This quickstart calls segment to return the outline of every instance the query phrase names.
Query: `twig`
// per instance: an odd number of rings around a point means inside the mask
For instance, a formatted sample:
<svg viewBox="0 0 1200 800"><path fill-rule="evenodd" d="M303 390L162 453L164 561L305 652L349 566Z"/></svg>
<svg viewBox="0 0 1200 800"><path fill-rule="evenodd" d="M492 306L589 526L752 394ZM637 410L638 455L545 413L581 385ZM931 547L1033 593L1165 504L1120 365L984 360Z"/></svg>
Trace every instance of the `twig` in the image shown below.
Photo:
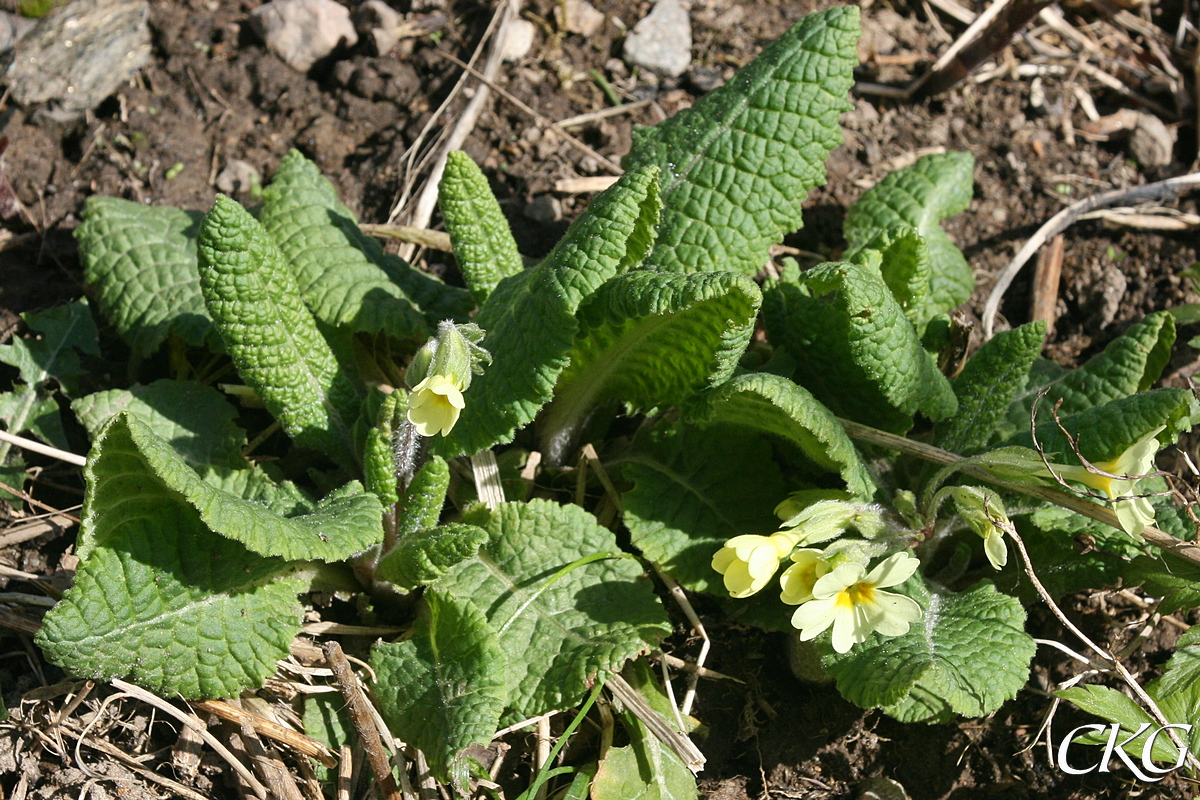
<svg viewBox="0 0 1200 800"><path fill-rule="evenodd" d="M711 646L711 641L702 622L699 618L683 590L676 581L672 578L656 563L651 563L659 577L664 583L672 597L682 610L695 632L702 640L701 648L695 663L696 670L691 672L688 678L687 690L680 710L683 715L689 715L695 699L696 689L700 675L699 671L705 662ZM664 664L667 664L664 653Z"/></svg>
<svg viewBox="0 0 1200 800"><path fill-rule="evenodd" d="M1097 645L1069 620L1047 591L1035 574L1032 563L1021 538L1011 523L1001 523L1007 535L1014 541L1020 554L1025 572L1044 603L1048 606L1059 622L1089 648L1113 667L1134 693L1142 702L1160 727L1166 729L1171 740L1180 751L1185 753L1193 771L1200 769L1200 762L1178 735L1154 700L1145 691L1120 660Z"/></svg>
<svg viewBox="0 0 1200 800"><path fill-rule="evenodd" d="M547 767L551 754L552 747L550 726L548 718L543 716L536 722L536 741L534 770L535 774L540 774ZM534 795L534 800L545 800L547 787L542 781Z"/></svg>
<svg viewBox="0 0 1200 800"><path fill-rule="evenodd" d="M240 759L231 752L207 730L207 726L193 714L183 712L167 701L144 689L119 679L114 679L109 682L119 690L156 708L196 731L206 744L226 760L251 791L261 800L266 800L268 794L266 789Z"/></svg>
<svg viewBox="0 0 1200 800"><path fill-rule="evenodd" d="M453 129L439 147L432 167L408 221L414 227L427 228L438 198L439 185L449 152L460 149L482 113L490 94L489 86L485 83L479 87L457 120ZM505 40L519 9L519 0L502 0L502 6L497 10L500 20L482 75L489 81L494 80L501 64Z"/></svg>
<svg viewBox="0 0 1200 800"><path fill-rule="evenodd" d="M651 104L651 100L640 100L626 103L578 115L558 121L557 126L561 128L573 127L604 119L609 117L633 112L641 109Z"/></svg>
<svg viewBox="0 0 1200 800"><path fill-rule="evenodd" d="M336 767L336 759L331 749L316 740L273 721L220 700L211 701L195 701L190 704L195 707L241 726L250 725L255 732L279 742L319 761L327 768Z"/></svg>
<svg viewBox="0 0 1200 800"><path fill-rule="evenodd" d="M279 758L266 747L258 736L253 725L247 720L242 721L240 728L240 736L243 748L250 758L252 763L274 796L280 800L304 800L292 775Z"/></svg>
<svg viewBox="0 0 1200 800"><path fill-rule="evenodd" d="M505 501L503 487L494 453L490 449L475 454L471 458L471 465L473 473L478 497L490 510L494 510Z"/></svg>
<svg viewBox="0 0 1200 800"><path fill-rule="evenodd" d="M50 513L65 517L74 523L79 523L80 519L59 510L37 499L20 489L11 486L4 482L0 482L0 488L29 503Z"/></svg>
<svg viewBox="0 0 1200 800"><path fill-rule="evenodd" d="M1117 529L1122 529L1117 516L1110 508L1092 502L1084 497L1049 487L1018 484L997 477L984 468L974 464L962 466L963 473L995 485L1066 508ZM838 420L852 438L891 449L938 464L949 465L964 461L963 457L939 448L843 419ZM1140 535L1144 540L1200 568L1200 546L1177 538L1152 526L1147 526Z"/></svg>
<svg viewBox="0 0 1200 800"><path fill-rule="evenodd" d="M343 696L347 703L354 726L358 733L370 766L376 777L380 792L388 800L402 800L391 771L391 767L375 724L368 709L369 704L356 677L338 643L330 640L322 645L328 663L333 672Z"/></svg>
<svg viewBox="0 0 1200 800"><path fill-rule="evenodd" d="M616 698L633 714L664 744L676 754L694 774L703 770L706 758L686 734L673 728L660 714L648 705L641 695L618 674L611 677L604 684Z"/></svg>
<svg viewBox="0 0 1200 800"><path fill-rule="evenodd" d="M0 442L5 442L16 445L24 449L61 460L72 465L81 467L86 465L86 458L30 439L12 434L6 431L0 431Z"/></svg>
<svg viewBox="0 0 1200 800"><path fill-rule="evenodd" d="M1061 233L1052 240L1049 248L1041 251L1035 268L1030 317L1032 321L1040 320L1046 323L1047 334L1053 333L1057 317L1057 304L1065 245L1065 239Z"/></svg>
<svg viewBox="0 0 1200 800"><path fill-rule="evenodd" d="M448 52L437 50L436 53L449 60L468 72L495 91L502 97L535 120L539 125L551 129L568 143L585 154L599 160L602 166L617 175L622 175L624 171L618 164L600 153L566 131L561 124L547 118L498 85L493 80L478 72Z"/></svg>
<svg viewBox="0 0 1200 800"><path fill-rule="evenodd" d="M1003 296L1020 270L1029 259L1047 240L1063 231L1082 215L1097 208L1123 202L1130 202L1148 199L1160 200L1177 195L1181 191L1200 186L1200 171L1167 179L1142 186L1125 189L1116 189L1086 198L1061 210L1047 221L1025 244L1000 274L986 301L982 317L983 337L985 341L992 337L996 315Z"/></svg>
<svg viewBox="0 0 1200 800"><path fill-rule="evenodd" d="M406 243L415 244L443 252L453 252L450 236L447 232L410 226L386 224L360 224L360 229L364 234L380 238L387 238Z"/></svg>

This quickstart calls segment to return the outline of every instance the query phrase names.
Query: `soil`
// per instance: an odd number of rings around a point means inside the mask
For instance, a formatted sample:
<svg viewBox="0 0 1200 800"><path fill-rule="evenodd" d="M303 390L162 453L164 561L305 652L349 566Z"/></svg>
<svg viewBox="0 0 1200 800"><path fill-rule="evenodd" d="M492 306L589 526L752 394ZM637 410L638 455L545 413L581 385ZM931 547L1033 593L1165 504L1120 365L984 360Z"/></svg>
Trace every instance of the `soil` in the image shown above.
<svg viewBox="0 0 1200 800"><path fill-rule="evenodd" d="M157 0L151 3L152 58L139 74L77 123L35 122L31 110L8 104L0 113L0 135L9 141L1 166L26 211L4 222L0 267L0 329L11 336L15 317L85 295L72 235L86 197L99 194L195 209L208 208L227 165L242 160L268 178L289 148L298 148L318 163L363 222L387 222L405 190L406 155L461 73L441 52L468 59L493 15L489 6L431 1L414 9L434 33L406 40L382 57L360 46L337 52L302 75L269 54L249 30L246 17L257 2L228 0ZM711 799L901 797L880 778L895 780L912 798L1053 798L1182 797L1192 790L1176 775L1158 784L1138 783L1122 772L1071 777L1054 768L1037 733L1052 704L1047 692L1077 669L1060 651L1040 647L1027 690L988 719L909 727L848 704L830 687L799 682L789 673L782 636L743 629L715 615L705 618L715 642L708 666L744 682L703 681L695 714L708 726L701 789ZM827 259L839 254L845 208L876 180L931 147L969 151L977 158L975 198L946 228L977 271L978 291L965 313L975 316L994 280L1021 244L1066 203L1108 188L1131 186L1186 172L1197 154L1194 108L1164 120L1180 133L1170 165L1143 169L1120 140L1099 141L1065 133L1064 116L1082 123L1077 88L1089 89L1101 114L1133 106L1131 99L1076 75L1023 77L1017 67L1033 57L1026 39L994 57L990 80L970 81L932 100L907 103L861 88L844 120L845 140L828 163L829 183L808 197L804 228L784 244ZM823 0L694 0L693 68L678 80L631 74L619 59L623 32L649 11L647 0L599 0L608 21L589 37L561 32L555 0L533 0L522 7L538 31L530 54L501 68L498 85L549 120L560 120L611 106L595 74L602 74L623 99L652 102L571 130L591 147L616 160L629 149L633 125L654 123L714 88L805 13L831 5ZM1067 365L1090 356L1143 314L1198 299L1178 274L1197 260L1195 229L1173 233L1110 227L1093 219L1067 230L1056 324L1045 353ZM51 729L73 685L41 658L18 624L0 623L0 683L13 720L0 726L0 792L11 798L171 796L110 755L84 748ZM485 169L525 256L542 256L590 198L555 191L558 180L610 174L597 159L565 145L514 104L494 93L463 148ZM899 84L922 73L964 27L913 2L884 7L865 0L862 84ZM188 772L172 754L178 734L126 700L122 722L101 733L149 766L212 797L238 796L210 755ZM69 568L74 529L60 528L0 550L0 563L51 578ZM1117 595L1074 597L1067 609L1093 635L1119 639L1146 614ZM58 469L32 484L36 497L60 509L80 503L78 473ZM1030 265L1007 292L1001 314L1013 326L1029 319ZM1153 673L1175 638L1168 628L1147 638L1133 664ZM1164 3L1138 12L1148 26L1174 35L1181 4ZM1198 365L1183 330L1169 378L1180 386ZM1096 36L1118 28L1102 12L1085 7L1067 17ZM1034 607L1030 627L1041 638L1071 641L1049 613ZM452 260L430 252L422 264L456 281ZM1058 736L1080 722L1064 707L1053 722ZM680 635L675 654L693 658L698 644ZM106 366L119 368L121 346L107 343ZM454 118L466 100L459 95L434 127ZM21 580L0 577L0 589L30 591ZM99 686L79 711L96 708L104 694ZM1184 197L1174 207L1195 215L1196 199ZM1169 94L1153 97L1171 109Z"/></svg>

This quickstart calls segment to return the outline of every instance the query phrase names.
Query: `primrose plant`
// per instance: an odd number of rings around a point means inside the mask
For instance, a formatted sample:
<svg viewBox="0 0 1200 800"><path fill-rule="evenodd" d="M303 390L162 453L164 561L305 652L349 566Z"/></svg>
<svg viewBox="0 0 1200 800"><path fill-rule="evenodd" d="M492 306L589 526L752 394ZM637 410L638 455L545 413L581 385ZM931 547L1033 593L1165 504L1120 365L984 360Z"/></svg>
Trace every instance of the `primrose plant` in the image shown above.
<svg viewBox="0 0 1200 800"><path fill-rule="evenodd" d="M441 208L465 289L418 271L365 236L314 165L295 152L283 159L255 214L222 196L206 214L93 197L77 235L93 302L132 351L133 371L170 376L86 394L74 361L59 359L74 412L92 436L75 584L46 616L38 641L49 658L77 676L126 679L183 698L227 697L261 687L300 630L304 596L316 590L355 600L373 622L410 626L405 637L373 646L374 696L397 737L423 751L435 775L464 787L475 763L462 754L511 722L578 705L593 687L619 674L661 710L664 700L635 657L657 647L671 629L648 576L651 566L747 622L791 631L848 700L913 722L992 713L1025 683L1035 644L1023 628L1029 587L1008 547L1019 536L1050 595L1127 580L1171 596L1175 608L1200 605L1197 564L1147 545L1189 532L1153 472L1153 454L1189 427L1198 409L1188 391L1151 388L1167 361L1176 332L1170 314L1152 314L1073 372L1039 358L1045 328L1034 322L996 336L949 378L959 329L948 313L971 296L972 270L939 224L968 206L973 160L962 152L928 156L882 180L848 209L843 259L802 270L794 260L768 267L771 246L800 226L804 196L823 180L856 63L857 10L846 6L806 17L728 83L672 119L637 132L622 179L598 196L541 263L526 269L485 177L465 155L451 154L441 184ZM695 794L693 774L630 716L629 743L580 768L597 798L639 796L637 786L669 786L671 797ZM44 396L48 367L21 341L0 354L21 369L19 428L55 438ZM87 308L75 306L53 352L95 348ZM334 706L304 701L312 735L343 737ZM1191 697L1200 683L1174 680L1164 689ZM1096 544L1082 556L1072 545L1083 534ZM622 552L616 527L625 527L633 551ZM601 461L579 456L590 443Z"/></svg>

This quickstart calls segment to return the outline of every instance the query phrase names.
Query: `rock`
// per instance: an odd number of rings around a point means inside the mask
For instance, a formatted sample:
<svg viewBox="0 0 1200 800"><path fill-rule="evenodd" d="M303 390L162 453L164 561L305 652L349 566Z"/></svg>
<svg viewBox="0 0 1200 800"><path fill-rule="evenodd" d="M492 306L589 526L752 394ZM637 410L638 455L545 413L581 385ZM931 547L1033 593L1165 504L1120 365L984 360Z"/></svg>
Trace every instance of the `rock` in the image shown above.
<svg viewBox="0 0 1200 800"><path fill-rule="evenodd" d="M503 44L501 53L503 61L518 61L529 53L533 46L536 29L533 23L523 19L516 19L511 22L508 28L508 32Z"/></svg>
<svg viewBox="0 0 1200 800"><path fill-rule="evenodd" d="M721 70L711 67L699 65L691 67L687 72L686 79L688 84L698 93L705 94L717 89L725 83Z"/></svg>
<svg viewBox="0 0 1200 800"><path fill-rule="evenodd" d="M321 115L314 120L297 136L296 147L314 161L323 173L328 174L341 172L345 165L345 160L353 151L357 142L346 133L344 122L331 115Z"/></svg>
<svg viewBox="0 0 1200 800"><path fill-rule="evenodd" d="M540 224L547 224L559 221L563 218L561 202L551 195L539 195L525 207L523 212L526 217Z"/></svg>
<svg viewBox="0 0 1200 800"><path fill-rule="evenodd" d="M1157 168L1169 166L1173 160L1173 151L1178 132L1168 127L1156 116L1145 113L1138 113L1136 126L1131 134L1128 144L1129 153L1142 167Z"/></svg>
<svg viewBox="0 0 1200 800"><path fill-rule="evenodd" d="M145 0L76 0L39 21L0 63L0 71L13 99L23 105L51 103L45 114L55 121L70 121L99 104L147 62L150 56L149 5Z"/></svg>
<svg viewBox="0 0 1200 800"><path fill-rule="evenodd" d="M228 162L216 179L216 189L228 195L233 196L243 192L249 192L255 185L261 185L261 177L257 169L250 163L239 159L235 159Z"/></svg>
<svg viewBox="0 0 1200 800"><path fill-rule="evenodd" d="M624 59L632 65L668 77L677 77L685 72L691 61L692 34L689 16L679 0L657 0L651 12L635 25L634 29L627 35L624 45Z"/></svg>
<svg viewBox="0 0 1200 800"><path fill-rule="evenodd" d="M604 14L598 10L586 0L565 0L565 24L568 32L580 34L586 37L594 35L603 25L606 18Z"/></svg>
<svg viewBox="0 0 1200 800"><path fill-rule="evenodd" d="M21 39L30 32L38 21L5 11L0 11L0 53L7 52Z"/></svg>
<svg viewBox="0 0 1200 800"><path fill-rule="evenodd" d="M401 28L404 21L403 15L381 0L367 0L355 11L354 20L356 30L371 43L375 53L381 55L390 52L399 41Z"/></svg>
<svg viewBox="0 0 1200 800"><path fill-rule="evenodd" d="M327 56L340 46L352 46L358 42L358 35L351 23L349 11L332 0L273 0L251 11L250 21L254 30L263 40L269 50L291 67L300 72L306 72L319 60Z"/></svg>

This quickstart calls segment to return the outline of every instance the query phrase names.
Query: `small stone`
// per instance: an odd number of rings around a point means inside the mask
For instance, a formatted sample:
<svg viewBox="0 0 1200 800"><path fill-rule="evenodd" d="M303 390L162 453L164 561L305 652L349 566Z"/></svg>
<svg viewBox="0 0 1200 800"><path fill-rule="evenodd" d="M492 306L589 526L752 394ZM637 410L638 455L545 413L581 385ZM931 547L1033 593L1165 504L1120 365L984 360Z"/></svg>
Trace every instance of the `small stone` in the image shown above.
<svg viewBox="0 0 1200 800"><path fill-rule="evenodd" d="M563 218L563 213L561 203L557 198L547 194L538 196L524 208L524 216L540 224L547 224L559 221Z"/></svg>
<svg viewBox="0 0 1200 800"><path fill-rule="evenodd" d="M626 36L624 47L624 59L632 65L668 77L678 77L686 71L691 60L692 33L689 16L679 0L657 0L651 12L635 25L634 29Z"/></svg>
<svg viewBox="0 0 1200 800"><path fill-rule="evenodd" d="M377 95L382 93L384 81L380 74L373 69L364 66L355 71L350 83L351 90L359 96L372 101Z"/></svg>
<svg viewBox="0 0 1200 800"><path fill-rule="evenodd" d="M342 60L335 63L332 73L332 78L336 85L345 88L349 87L356 72L356 66L352 61Z"/></svg>
<svg viewBox="0 0 1200 800"><path fill-rule="evenodd" d="M216 188L221 192L231 196L248 191L255 185L261 185L261 177L257 169L247 161L235 159L229 161L216 178Z"/></svg>
<svg viewBox="0 0 1200 800"><path fill-rule="evenodd" d="M572 33L576 33L588 37L593 35L603 26L606 16L585 0L566 0L565 7L565 21L567 30Z"/></svg>
<svg viewBox="0 0 1200 800"><path fill-rule="evenodd" d="M717 68L698 65L692 67L687 71L686 80L693 90L702 94L708 93L722 86L725 82L722 72Z"/></svg>
<svg viewBox="0 0 1200 800"><path fill-rule="evenodd" d="M46 115L51 119L61 121L74 119L101 103L150 59L149 4L144 0L77 0L39 20L5 57L0 74L14 100L23 105L53 103Z"/></svg>
<svg viewBox="0 0 1200 800"><path fill-rule="evenodd" d="M24 17L5 11L0 11L0 52L7 52L37 24L36 20Z"/></svg>
<svg viewBox="0 0 1200 800"><path fill-rule="evenodd" d="M399 41L403 16L381 0L367 0L355 11L354 20L356 30L371 43L375 52L380 55L390 52Z"/></svg>
<svg viewBox="0 0 1200 800"><path fill-rule="evenodd" d="M343 123L332 115L322 115L309 124L297 137L296 146L314 161L324 174L339 172L345 167L344 161L354 150L356 143L345 131Z"/></svg>
<svg viewBox="0 0 1200 800"><path fill-rule="evenodd" d="M340 46L352 46L358 42L358 36L351 22L349 10L332 0L273 0L251 11L251 25L270 51L295 70L305 73L319 60L329 55Z"/></svg>
<svg viewBox="0 0 1200 800"><path fill-rule="evenodd" d="M1130 137L1128 147L1130 154L1142 167L1157 168L1169 166L1173 160L1173 152L1178 132L1166 126L1157 116L1138 112L1137 124Z"/></svg>
<svg viewBox="0 0 1200 800"><path fill-rule="evenodd" d="M516 19L511 22L501 50L502 60L507 62L519 60L527 55L533 46L536 29L533 23L523 19Z"/></svg>

